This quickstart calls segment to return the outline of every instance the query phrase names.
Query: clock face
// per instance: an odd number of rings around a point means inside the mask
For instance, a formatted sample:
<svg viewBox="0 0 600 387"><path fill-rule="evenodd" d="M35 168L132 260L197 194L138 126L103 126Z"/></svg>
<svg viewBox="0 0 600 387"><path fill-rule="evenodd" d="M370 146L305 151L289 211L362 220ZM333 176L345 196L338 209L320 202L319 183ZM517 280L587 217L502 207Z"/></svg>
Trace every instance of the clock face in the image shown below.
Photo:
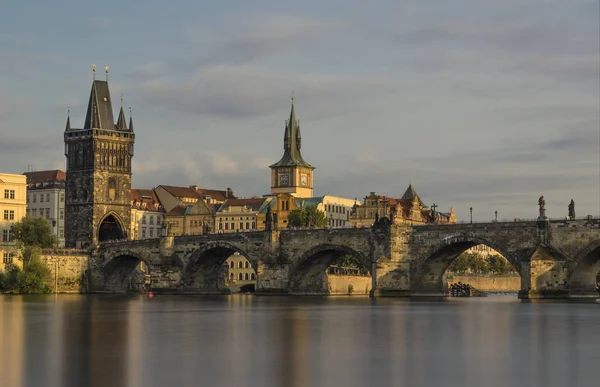
<svg viewBox="0 0 600 387"><path fill-rule="evenodd" d="M279 184L282 186L288 186L289 184L289 175L287 174L280 174L279 177Z"/></svg>
<svg viewBox="0 0 600 387"><path fill-rule="evenodd" d="M302 186L307 186L308 184L308 178L307 174L301 174L300 178L300 182Z"/></svg>

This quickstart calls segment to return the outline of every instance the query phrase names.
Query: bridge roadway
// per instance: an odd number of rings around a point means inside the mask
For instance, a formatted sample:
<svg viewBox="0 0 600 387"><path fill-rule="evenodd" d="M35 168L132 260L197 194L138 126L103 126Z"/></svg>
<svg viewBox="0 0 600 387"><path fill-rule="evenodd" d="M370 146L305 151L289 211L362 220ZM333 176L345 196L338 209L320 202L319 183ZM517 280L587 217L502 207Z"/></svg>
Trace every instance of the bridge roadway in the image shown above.
<svg viewBox="0 0 600 387"><path fill-rule="evenodd" d="M256 294L328 294L326 268L341 255L350 254L356 257L372 275L372 296L447 296L447 288L444 274L447 268L460 253L478 244L484 244L498 251L514 266L521 276L520 298L577 298L598 297L596 290L596 276L600 270L600 219L587 219L568 221L528 221L411 226L390 224L388 218L369 228L289 230L169 237L153 239L106 243L92 251L89 261L88 278L90 291L124 292L129 277L141 260L146 264L152 276L152 291L169 293L221 294L228 291L225 286L226 274L223 264L228 257L237 252L247 258L257 274Z"/></svg>

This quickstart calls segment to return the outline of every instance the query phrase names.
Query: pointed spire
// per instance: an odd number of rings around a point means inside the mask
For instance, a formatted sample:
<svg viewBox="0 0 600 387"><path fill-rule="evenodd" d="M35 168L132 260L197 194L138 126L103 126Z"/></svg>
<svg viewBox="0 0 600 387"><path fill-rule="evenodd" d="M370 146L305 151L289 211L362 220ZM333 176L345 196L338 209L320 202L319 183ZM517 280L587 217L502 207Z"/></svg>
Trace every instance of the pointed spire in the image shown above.
<svg viewBox="0 0 600 387"><path fill-rule="evenodd" d="M272 165L271 167L282 166L302 166L310 168L314 168L304 160L300 152L301 144L301 137L300 133L299 122L296 118L293 94L292 96L290 118L286 122L284 138L284 154L281 160L277 163Z"/></svg>
<svg viewBox="0 0 600 387"><path fill-rule="evenodd" d="M90 129L94 128L101 129L114 129L114 120L113 116L112 105L108 83L105 81L94 80L92 86L86 117L84 124L84 129Z"/></svg>
<svg viewBox="0 0 600 387"><path fill-rule="evenodd" d="M120 109L120 110L116 127L117 127L117 130L126 131L128 130L125 116L124 111L122 105Z"/></svg>
<svg viewBox="0 0 600 387"><path fill-rule="evenodd" d="M132 110L130 106L129 108L130 119L129 122L129 130L133 132L134 128L133 126L132 115Z"/></svg>
<svg viewBox="0 0 600 387"><path fill-rule="evenodd" d="M67 119L65 131L69 131L71 130L70 119L70 108L68 108L68 117Z"/></svg>

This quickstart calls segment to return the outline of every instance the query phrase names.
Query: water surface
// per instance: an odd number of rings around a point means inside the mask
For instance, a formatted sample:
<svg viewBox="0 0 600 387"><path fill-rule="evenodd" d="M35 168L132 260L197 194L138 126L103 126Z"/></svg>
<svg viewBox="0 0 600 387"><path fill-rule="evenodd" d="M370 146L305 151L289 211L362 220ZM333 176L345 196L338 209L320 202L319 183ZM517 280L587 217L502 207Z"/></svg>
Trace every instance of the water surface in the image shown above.
<svg viewBox="0 0 600 387"><path fill-rule="evenodd" d="M107 295L101 296L55 295L49 296L0 296L0 386L88 387L228 386L285 387L320 386L441 386L445 387L520 386L597 386L600 382L600 304L554 303L521 303L514 296L462 299L440 302L399 299L371 299L359 297L320 298L232 296L226 297L160 296L149 299L140 295Z"/></svg>

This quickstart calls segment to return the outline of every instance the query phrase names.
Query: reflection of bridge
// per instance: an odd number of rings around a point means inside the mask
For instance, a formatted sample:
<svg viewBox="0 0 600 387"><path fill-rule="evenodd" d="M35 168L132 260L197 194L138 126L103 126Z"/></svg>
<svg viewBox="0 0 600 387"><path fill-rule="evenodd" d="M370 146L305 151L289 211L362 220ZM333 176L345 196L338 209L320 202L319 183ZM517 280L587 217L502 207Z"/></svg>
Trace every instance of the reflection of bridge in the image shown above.
<svg viewBox="0 0 600 387"><path fill-rule="evenodd" d="M478 244L488 245L506 257L522 276L520 298L572 297L597 297L595 286L596 276L600 268L600 220L506 222L415 226L391 225L384 218L373 228L341 229L291 230L174 237L104 244L94 251L90 261L90 288L95 291L123 291L128 277L141 260L145 262L152 276L153 291L167 292L215 294L224 292L225 272L222 264L236 250L248 259L257 272L257 294L327 294L326 268L341 255L352 254L370 271L373 278L373 295L432 296L446 295L445 270L460 253Z"/></svg>

